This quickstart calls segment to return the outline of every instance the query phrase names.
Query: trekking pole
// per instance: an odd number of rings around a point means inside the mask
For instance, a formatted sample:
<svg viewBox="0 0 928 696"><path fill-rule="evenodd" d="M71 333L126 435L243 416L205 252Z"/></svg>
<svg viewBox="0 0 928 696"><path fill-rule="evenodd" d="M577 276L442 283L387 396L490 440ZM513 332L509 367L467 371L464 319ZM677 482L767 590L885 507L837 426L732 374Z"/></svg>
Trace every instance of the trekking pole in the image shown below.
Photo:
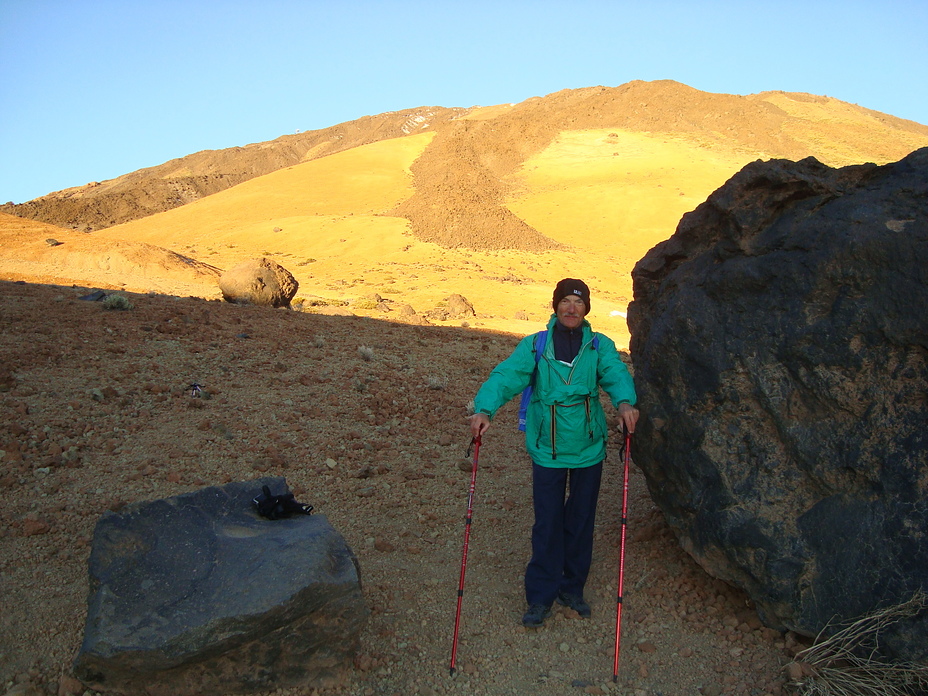
<svg viewBox="0 0 928 696"><path fill-rule="evenodd" d="M460 574L454 630L450 668L450 675L454 676L455 670L461 612L463 597L467 557L472 518L473 503L481 438L479 436L472 439L471 443L474 447L472 471L468 499L468 504L465 525L465 531ZM470 446L466 454L470 455Z"/></svg>
<svg viewBox="0 0 928 696"><path fill-rule="evenodd" d="M621 535L616 616L616 629L613 671L613 682L616 683L618 679L618 670L619 662L623 600L626 530L627 524L628 489L631 432L625 426L624 456L624 472L623 495L621 522Z"/></svg>

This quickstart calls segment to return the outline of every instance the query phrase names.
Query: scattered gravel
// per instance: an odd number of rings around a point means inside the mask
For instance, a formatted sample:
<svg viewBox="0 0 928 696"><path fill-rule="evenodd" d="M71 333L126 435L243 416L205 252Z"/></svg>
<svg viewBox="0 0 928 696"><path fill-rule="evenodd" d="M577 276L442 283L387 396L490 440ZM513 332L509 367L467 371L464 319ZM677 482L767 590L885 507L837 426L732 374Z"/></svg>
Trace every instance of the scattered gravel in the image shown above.
<svg viewBox="0 0 928 696"><path fill-rule="evenodd" d="M357 696L456 694L778 695L785 692L784 666L797 648L797 638L762 627L745 594L707 576L680 548L647 493L641 471L631 471L627 552L619 679L612 681L622 482L617 454L606 464L588 593L594 616L587 621L560 606L538 631L522 628L522 579L531 525L530 471L515 423L515 403L506 407L484 439L476 488L456 674L449 667L470 471L467 418L469 400L494 364L509 354L518 337L475 330L404 325L353 317L333 317L160 296L132 295L129 311L107 311L98 303L77 300L88 289L4 283L0 284L0 473L4 503L0 508L0 693L82 694L69 669L81 642L87 594L87 561L93 528L100 514L133 501L164 497L230 481L282 474L301 501L310 503L342 533L357 555L372 616L362 636L362 648L342 687L319 693ZM201 384L203 395L192 397L192 383Z"/></svg>

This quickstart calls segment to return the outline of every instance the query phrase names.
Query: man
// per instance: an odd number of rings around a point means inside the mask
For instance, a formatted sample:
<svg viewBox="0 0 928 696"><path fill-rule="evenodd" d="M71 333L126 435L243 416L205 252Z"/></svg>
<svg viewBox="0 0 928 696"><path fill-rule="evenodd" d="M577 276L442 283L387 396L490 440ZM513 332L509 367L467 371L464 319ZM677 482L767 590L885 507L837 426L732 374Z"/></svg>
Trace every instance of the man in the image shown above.
<svg viewBox="0 0 928 696"><path fill-rule="evenodd" d="M634 383L611 338L593 332L585 318L590 310L590 290L582 280L567 278L558 282L553 295L554 314L549 321L542 350L536 334L523 339L511 355L496 367L476 395L470 423L474 438L484 435L498 409L533 383L533 390L526 414L526 447L533 463L533 499L535 522L532 531L532 556L525 573L525 589L528 608L521 621L527 627L540 627L550 612L554 601L577 611L581 617L588 618L592 611L582 595L592 560L594 522L607 441L607 424L599 396L600 386L609 396L629 432L634 432L638 416Z"/></svg>

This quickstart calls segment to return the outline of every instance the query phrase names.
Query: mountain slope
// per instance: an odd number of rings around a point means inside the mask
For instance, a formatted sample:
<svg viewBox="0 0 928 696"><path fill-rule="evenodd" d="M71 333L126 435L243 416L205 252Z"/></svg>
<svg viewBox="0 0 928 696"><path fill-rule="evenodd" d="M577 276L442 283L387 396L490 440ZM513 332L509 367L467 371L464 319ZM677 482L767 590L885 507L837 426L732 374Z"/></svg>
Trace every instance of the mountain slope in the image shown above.
<svg viewBox="0 0 928 696"><path fill-rule="evenodd" d="M292 271L301 285L301 294L325 295L328 284L362 265L369 275L372 265L412 260L404 250L410 243L406 221L384 213L413 192L409 166L433 138L429 132L413 136L381 141L276 171L174 210L91 233L92 238L111 240L129 239L182 251L186 255L206 259L224 270L255 256L269 256ZM212 286L201 293L211 297L218 290ZM430 257L426 250L419 258L424 261ZM315 294L309 289L318 284Z"/></svg>
<svg viewBox="0 0 928 696"><path fill-rule="evenodd" d="M56 212L55 201L84 206L89 222L77 221L81 230L119 214L108 204L135 191L133 200L152 208L161 179L206 172L227 188L178 207L94 232L90 239L151 244L226 270L246 257L267 256L287 267L300 283L299 295L315 304L347 305L352 313L394 316L406 304L435 323L461 322L462 317L442 319L438 310L451 293L464 294L478 311L471 324L523 334L549 314L551 288L562 276L584 277L597 297L591 317L594 325L624 343L628 335L622 315L631 296L630 270L649 248L672 235L678 221L750 160L774 157L797 159L812 155L831 165L892 161L928 143L928 128L825 97L774 91L746 97L705 93L668 80L564 91L520 103L467 109L411 111L366 118L306 137L287 136L267 144L198 155L124 176L95 188L50 195L36 201L34 211ZM259 150L269 163L277 157L291 163L233 186L226 186L254 163ZM198 276L173 292L214 298L218 289L208 276ZM59 278L94 286L110 282L81 267L81 272L58 272ZM166 284L136 276L109 285L144 292ZM286 159L279 153L286 144L300 144Z"/></svg>
<svg viewBox="0 0 928 696"><path fill-rule="evenodd" d="M560 133L597 129L682 138L697 152L711 151L739 164L729 175L751 159L817 157L824 163L837 166L868 161L886 162L897 159L928 143L928 127L888 117L831 99L798 94L772 93L747 97L705 93L671 81L635 82L615 88L598 87L564 91L512 106L492 118L471 119L465 116L436 129L436 139L412 168L416 178L416 194L396 211L410 219L416 237L450 247L514 248L532 251L556 246L539 243L538 230L498 210L507 190L505 180L530 158L548 147Z"/></svg>
<svg viewBox="0 0 928 696"><path fill-rule="evenodd" d="M531 156L545 148L561 131L607 129L695 136L702 146L740 152L752 158L784 157L796 160L811 155L834 167L871 160L880 163L896 160L928 143L928 127L825 97L775 91L747 96L706 93L669 80L651 82L634 81L614 88L598 87L566 90L506 107L461 109L425 107L367 117L321 130L284 136L269 142L216 151L204 151L107 181L57 192L23 204L0 206L1 212L84 230L98 229L176 207L278 169L369 143L429 130L439 135L415 167L417 194L397 211L410 219L416 236L448 246L508 246L530 250L558 247L549 240L540 239L499 205L507 190L503 180ZM474 231L487 227L502 228L502 234L473 238Z"/></svg>
<svg viewBox="0 0 928 696"><path fill-rule="evenodd" d="M0 213L0 279L16 281L23 280L35 283L90 285L108 288L128 288L160 293L203 296L206 289L211 295L218 281L219 271L214 267L156 245L120 239L103 240L84 233Z"/></svg>
<svg viewBox="0 0 928 696"><path fill-rule="evenodd" d="M0 205L0 212L85 231L104 228L181 206L259 176L302 162L320 158L373 142L421 132L455 117L462 110L439 107L423 107L362 118L323 129L282 136L272 141L225 149L203 151L134 172L103 182L95 182L52 193L25 203Z"/></svg>

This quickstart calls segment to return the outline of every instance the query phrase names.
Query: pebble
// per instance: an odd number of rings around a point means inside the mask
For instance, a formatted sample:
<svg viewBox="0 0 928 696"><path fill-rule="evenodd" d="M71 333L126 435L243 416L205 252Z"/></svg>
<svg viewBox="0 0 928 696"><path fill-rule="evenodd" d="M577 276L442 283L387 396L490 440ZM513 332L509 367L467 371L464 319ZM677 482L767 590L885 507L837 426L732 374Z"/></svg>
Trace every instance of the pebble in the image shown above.
<svg viewBox="0 0 928 696"><path fill-rule="evenodd" d="M76 696L84 693L85 687L79 680L69 675L64 675L58 680L57 696Z"/></svg>
<svg viewBox="0 0 928 696"><path fill-rule="evenodd" d="M395 546L385 539L381 538L377 538L374 542L374 548L378 551L384 553L389 553L395 550Z"/></svg>
<svg viewBox="0 0 928 696"><path fill-rule="evenodd" d="M27 517L22 523L23 536L28 537L45 534L49 532L51 528L48 522L32 517Z"/></svg>

